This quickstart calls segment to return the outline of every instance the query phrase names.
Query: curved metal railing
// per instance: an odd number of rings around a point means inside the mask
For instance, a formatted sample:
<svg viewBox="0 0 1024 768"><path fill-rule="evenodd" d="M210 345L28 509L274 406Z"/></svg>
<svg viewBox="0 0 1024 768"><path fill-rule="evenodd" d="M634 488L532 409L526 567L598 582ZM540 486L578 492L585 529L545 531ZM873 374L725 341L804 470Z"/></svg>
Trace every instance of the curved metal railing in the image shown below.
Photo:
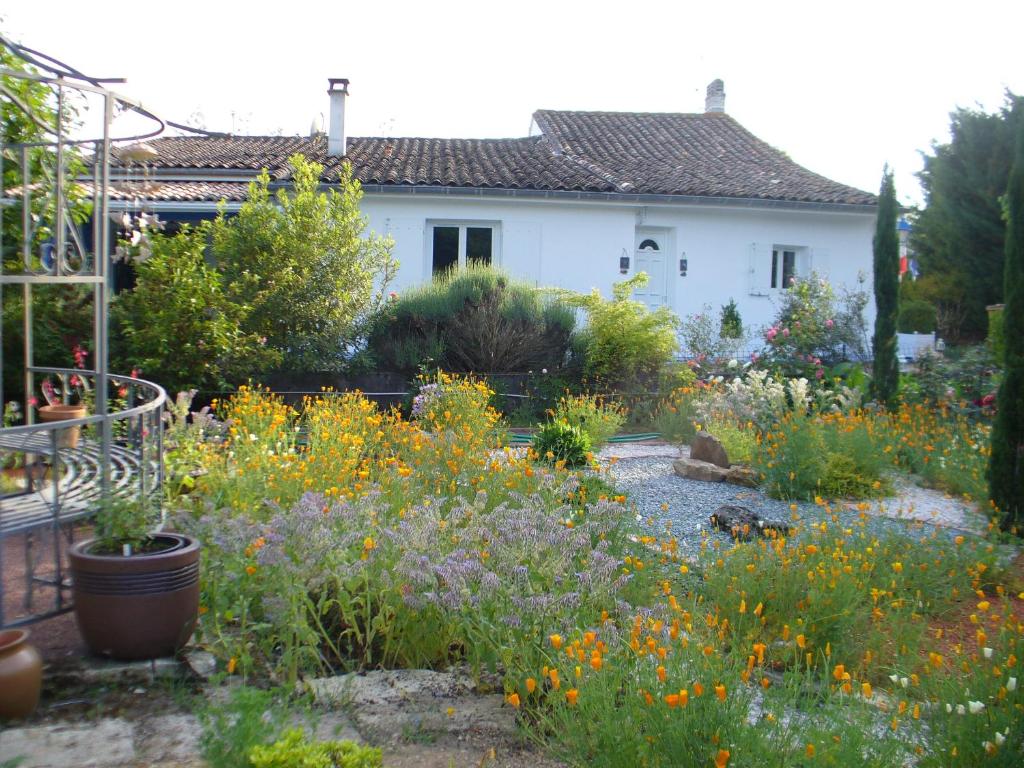
<svg viewBox="0 0 1024 768"><path fill-rule="evenodd" d="M0 456L6 464L17 464L16 480L5 478L13 487L0 494L0 571L3 567L5 539L18 535L27 537L25 565L24 609L15 620L5 621L4 604L0 598L0 627L24 624L68 610L71 606L65 577L64 550L73 539L72 524L90 519L104 503L114 500L139 502L142 509L159 511L163 478L163 417L166 393L158 384L129 376L106 374L107 386L114 391L106 402L117 410L77 418L30 424L0 429ZM99 374L93 371L63 368L35 367L28 369L36 377L56 379L62 393L70 393L73 377L95 382ZM52 541L53 562L44 576L31 556L33 537L48 533ZM33 611L34 587L42 584L55 590L53 610ZM79 385L79 389L97 395L96 388Z"/></svg>

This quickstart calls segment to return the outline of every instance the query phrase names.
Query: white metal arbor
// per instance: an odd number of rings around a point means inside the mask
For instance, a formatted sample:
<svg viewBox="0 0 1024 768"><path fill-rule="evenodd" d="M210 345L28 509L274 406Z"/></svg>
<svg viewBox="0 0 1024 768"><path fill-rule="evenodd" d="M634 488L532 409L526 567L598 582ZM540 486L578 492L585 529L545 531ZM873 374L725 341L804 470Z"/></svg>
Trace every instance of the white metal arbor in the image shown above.
<svg viewBox="0 0 1024 768"><path fill-rule="evenodd" d="M166 126L137 102L108 90L101 79L90 78L58 61L0 36L0 46L26 64L16 69L0 67L0 93L5 111L31 127L29 140L8 141L0 124L0 217L0 316L6 299L22 302L23 374L25 400L39 392L43 379L58 382L65 402L75 380L94 397L93 413L78 419L36 424L32 408L25 405L26 424L0 429L0 459L20 466L16 489L0 490L0 628L18 626L70 610L64 555L76 522L88 519L102 505L114 499L158 502L162 473L162 416L166 395L158 384L108 372L108 311L110 295L111 210L111 151L117 143L138 141L161 133ZM92 368L70 368L37 366L34 351L33 303L39 291L58 290L54 286L76 286L92 295ZM136 136L112 137L113 118L128 109L152 121L153 130ZM84 105L101 116L94 139L70 136L71 114ZM4 558L23 546L24 560L16 585L5 577ZM74 203L92 205L89 225L76 225ZM84 438L71 447L66 430L79 427ZM46 93L44 108L23 96ZM37 602L34 591L37 587L48 594ZM46 540L46 554L39 557L39 543ZM0 404L6 402L0 378ZM86 168L92 178L78 176ZM0 326L0 365L3 338Z"/></svg>

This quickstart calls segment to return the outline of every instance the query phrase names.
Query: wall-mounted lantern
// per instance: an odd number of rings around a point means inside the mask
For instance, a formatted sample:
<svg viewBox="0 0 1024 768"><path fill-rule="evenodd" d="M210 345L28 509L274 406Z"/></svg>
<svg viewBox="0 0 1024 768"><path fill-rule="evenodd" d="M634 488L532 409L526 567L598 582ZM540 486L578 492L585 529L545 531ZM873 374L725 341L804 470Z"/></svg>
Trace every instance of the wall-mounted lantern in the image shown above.
<svg viewBox="0 0 1024 768"><path fill-rule="evenodd" d="M630 263L630 259L628 254L625 248L624 248L620 257L619 262L619 270L621 274L627 274L629 270Z"/></svg>
<svg viewBox="0 0 1024 768"><path fill-rule="evenodd" d="M685 251L679 261L679 271L681 277L686 277L688 268L688 259L686 258Z"/></svg>

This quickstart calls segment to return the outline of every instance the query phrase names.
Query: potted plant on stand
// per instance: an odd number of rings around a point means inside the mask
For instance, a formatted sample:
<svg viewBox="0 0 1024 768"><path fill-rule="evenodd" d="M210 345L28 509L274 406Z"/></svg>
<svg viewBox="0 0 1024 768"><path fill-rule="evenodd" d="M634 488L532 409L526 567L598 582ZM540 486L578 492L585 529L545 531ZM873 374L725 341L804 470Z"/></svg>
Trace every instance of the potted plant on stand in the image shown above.
<svg viewBox="0 0 1024 768"><path fill-rule="evenodd" d="M84 418L88 411L86 400L90 391L83 377L73 374L68 380L68 402L64 402L63 394L48 377L42 382L41 389L47 404L38 407L40 422L53 422ZM74 448L78 445L81 429L80 425L57 430L57 445L61 448Z"/></svg>
<svg viewBox="0 0 1024 768"><path fill-rule="evenodd" d="M193 539L177 533L150 532L151 514L147 504L115 501L108 504L97 517L94 538L71 546L69 556L76 620L86 644L94 654L125 660L147 659L173 655L187 643L196 624L199 602L199 543Z"/></svg>

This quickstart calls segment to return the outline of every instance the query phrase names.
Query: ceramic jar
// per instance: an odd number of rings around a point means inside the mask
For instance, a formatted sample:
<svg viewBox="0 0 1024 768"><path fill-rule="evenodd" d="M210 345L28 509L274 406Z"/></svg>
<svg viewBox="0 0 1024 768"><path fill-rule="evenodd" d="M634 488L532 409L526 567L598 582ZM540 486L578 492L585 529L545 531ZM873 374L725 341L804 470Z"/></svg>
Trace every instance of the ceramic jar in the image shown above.
<svg viewBox="0 0 1024 768"><path fill-rule="evenodd" d="M30 633L24 630L0 630L0 719L23 718L32 714L38 705L42 679L42 659L37 650L27 642Z"/></svg>

